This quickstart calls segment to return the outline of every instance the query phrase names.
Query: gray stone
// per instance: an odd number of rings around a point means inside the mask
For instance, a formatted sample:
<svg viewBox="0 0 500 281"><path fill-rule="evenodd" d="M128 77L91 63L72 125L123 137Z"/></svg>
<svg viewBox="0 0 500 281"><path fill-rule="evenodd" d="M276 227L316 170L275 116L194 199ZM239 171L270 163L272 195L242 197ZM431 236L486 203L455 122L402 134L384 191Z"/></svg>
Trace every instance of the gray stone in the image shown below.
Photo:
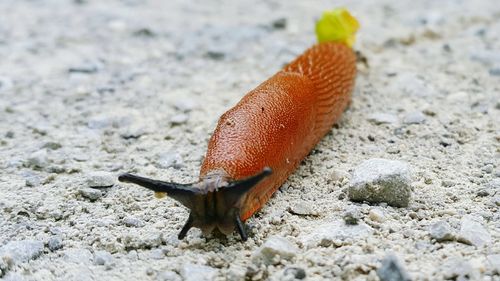
<svg viewBox="0 0 500 281"><path fill-rule="evenodd" d="M499 274L500 276L500 254L492 254L494 255L489 255L488 254L487 259L490 265L491 269L494 274Z"/></svg>
<svg viewBox="0 0 500 281"><path fill-rule="evenodd" d="M368 121L377 125L384 124L394 124L398 122L398 119L396 115L385 113L373 113L368 116Z"/></svg>
<svg viewBox="0 0 500 281"><path fill-rule="evenodd" d="M211 267L206 266L202 265L190 264L186 264L182 266L180 273L184 281L211 281L214 279L217 274L217 270Z"/></svg>
<svg viewBox="0 0 500 281"><path fill-rule="evenodd" d="M407 281L411 280L411 278L404 268L402 264L398 258L394 254L389 254L382 260L382 264L377 270L377 274L381 281Z"/></svg>
<svg viewBox="0 0 500 281"><path fill-rule="evenodd" d="M255 252L253 257L254 261L262 261L265 265L275 264L279 263L281 259L287 260L291 260L296 256L298 252L298 248L293 244L283 237L277 236L272 236L267 239L263 245Z"/></svg>
<svg viewBox="0 0 500 281"><path fill-rule="evenodd" d="M46 150L45 149L41 149L31 154L27 160L27 166L36 169L44 169L49 163L48 155Z"/></svg>
<svg viewBox="0 0 500 281"><path fill-rule="evenodd" d="M73 263L82 264L87 264L91 262L93 257L92 253L88 250L86 249L72 248L63 251L63 256L62 256L64 261Z"/></svg>
<svg viewBox="0 0 500 281"><path fill-rule="evenodd" d="M0 250L0 260L3 260L8 265L13 265L27 262L34 259L38 258L43 252L44 247L44 243L40 241L32 240L22 240L18 241L12 241L3 246Z"/></svg>
<svg viewBox="0 0 500 281"><path fill-rule="evenodd" d="M357 240L368 236L373 233L373 229L369 226L364 223L360 222L356 225L349 225L345 224L343 220L339 220L328 223L318 226L312 233L306 234L300 237L304 244L309 247L313 247L318 245L322 246L327 247L331 245L340 246L351 243L356 239Z"/></svg>
<svg viewBox="0 0 500 281"><path fill-rule="evenodd" d="M80 189L80 194L84 197L92 201L94 201L102 197L103 193L99 190L91 188L84 188Z"/></svg>
<svg viewBox="0 0 500 281"><path fill-rule="evenodd" d="M478 247L481 247L485 245L489 245L492 239L491 236L482 224L482 218L470 215L467 215L462 218L460 231L457 240L460 242Z"/></svg>
<svg viewBox="0 0 500 281"><path fill-rule="evenodd" d="M170 123L173 125L181 125L186 123L189 119L189 115L185 114L176 114L170 118Z"/></svg>
<svg viewBox="0 0 500 281"><path fill-rule="evenodd" d="M374 158L365 161L355 168L348 190L348 196L351 201L366 201L372 203L386 203L392 206L399 207L407 207L409 203L411 195L411 178L409 166L406 162Z"/></svg>
<svg viewBox="0 0 500 281"><path fill-rule="evenodd" d="M114 259L112 255L109 252L102 250L100 251L96 251L94 254L94 263L97 265L105 266L108 270L112 268L114 265Z"/></svg>
<svg viewBox="0 0 500 281"><path fill-rule="evenodd" d="M455 236L451 227L448 222L444 221L438 221L429 226L429 231L431 238L432 238L439 242L445 241L449 241L454 240Z"/></svg>
<svg viewBox="0 0 500 281"><path fill-rule="evenodd" d="M110 173L102 171L96 171L98 172L93 172L88 174L86 180L87 185L92 188L97 188L110 187L114 185L115 183L115 177Z"/></svg>
<svg viewBox="0 0 500 281"><path fill-rule="evenodd" d="M403 120L404 123L407 124L419 124L424 123L426 119L425 115L422 112L418 111L414 111L416 112L411 112L406 115L405 116Z"/></svg>
<svg viewBox="0 0 500 281"><path fill-rule="evenodd" d="M172 167L172 168L176 169L180 169L184 166L184 162L182 156L178 153L174 151L167 151L169 152L164 152L159 154L158 156L158 160L157 162L159 166L160 167L164 169Z"/></svg>
<svg viewBox="0 0 500 281"><path fill-rule="evenodd" d="M61 237L57 236L54 236L50 238L48 242L48 247L51 251L55 251L60 249L63 248L63 243Z"/></svg>

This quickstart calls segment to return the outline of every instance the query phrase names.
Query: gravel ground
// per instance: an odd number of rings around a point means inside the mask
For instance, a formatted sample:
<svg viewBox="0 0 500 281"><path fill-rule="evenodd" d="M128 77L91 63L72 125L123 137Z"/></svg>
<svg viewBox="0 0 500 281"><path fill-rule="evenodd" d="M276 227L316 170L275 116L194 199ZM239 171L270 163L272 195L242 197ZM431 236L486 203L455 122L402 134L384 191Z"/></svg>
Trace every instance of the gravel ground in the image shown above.
<svg viewBox="0 0 500 281"><path fill-rule="evenodd" d="M0 6L0 275L6 280L330 280L378 280L396 276L400 280L500 280L500 45L500 7L496 1L345 1L345 5L360 19L362 25L356 46L368 60L368 65L361 64L352 104L338 123L261 211L249 220L250 239L244 244L237 235L204 237L194 228L182 242L175 238L188 213L181 205L167 198L158 201L148 190L115 182L117 174L126 171L177 182L195 182L209 137L219 116L249 91L315 42L313 23L332 3L313 1L254 1L252 5L232 1L2 0Z"/></svg>

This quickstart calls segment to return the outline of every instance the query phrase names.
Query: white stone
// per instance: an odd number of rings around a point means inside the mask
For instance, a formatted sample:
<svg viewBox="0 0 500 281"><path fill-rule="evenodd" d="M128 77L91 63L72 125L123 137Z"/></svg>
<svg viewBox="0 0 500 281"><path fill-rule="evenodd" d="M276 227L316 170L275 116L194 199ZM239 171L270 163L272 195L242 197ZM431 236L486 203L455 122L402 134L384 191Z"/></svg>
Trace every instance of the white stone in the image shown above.
<svg viewBox="0 0 500 281"><path fill-rule="evenodd" d="M277 236L272 236L267 239L263 245L255 252L253 257L255 261L261 261L267 265L279 263L280 259L291 260L296 256L298 252L298 248L293 244L283 237Z"/></svg>

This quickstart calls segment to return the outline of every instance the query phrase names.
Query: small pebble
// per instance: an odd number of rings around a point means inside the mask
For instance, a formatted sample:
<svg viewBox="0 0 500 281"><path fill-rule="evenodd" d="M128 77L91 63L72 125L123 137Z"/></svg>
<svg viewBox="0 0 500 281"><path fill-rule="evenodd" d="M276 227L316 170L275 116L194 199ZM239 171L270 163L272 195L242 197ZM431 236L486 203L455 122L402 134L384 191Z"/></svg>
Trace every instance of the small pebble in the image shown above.
<svg viewBox="0 0 500 281"><path fill-rule="evenodd" d="M163 152L158 155L158 159L157 162L160 167L164 169L166 169L171 167L175 169L181 169L184 165L184 161L181 155L178 153L174 151L170 151L166 152Z"/></svg>
<svg viewBox="0 0 500 281"><path fill-rule="evenodd" d="M353 206L349 206L344 212L343 214L343 218L346 224L349 225L357 225L359 220L362 218L362 215L359 209Z"/></svg>
<svg viewBox="0 0 500 281"><path fill-rule="evenodd" d="M170 123L175 126L176 125L181 125L187 122L189 118L190 117L186 114L179 114L172 116L170 119Z"/></svg>
<svg viewBox="0 0 500 281"><path fill-rule="evenodd" d="M309 203L302 201L297 201L299 202L294 202L292 206L290 206L288 210L292 214L302 216L310 216L308 215L314 216L318 215L318 214L314 209L312 205L311 204L313 203Z"/></svg>
<svg viewBox="0 0 500 281"><path fill-rule="evenodd" d="M12 88L13 84L13 80L8 77L4 76L0 76L0 92L6 91Z"/></svg>
<svg viewBox="0 0 500 281"><path fill-rule="evenodd" d="M414 112L409 113L404 117L403 122L406 124L420 124L425 122L426 118L426 117L423 113L419 111L416 111Z"/></svg>
<svg viewBox="0 0 500 281"><path fill-rule="evenodd" d="M373 233L373 229L369 226L362 222L360 222L356 225L349 225L345 224L344 220L337 220L332 222L323 224L316 227L314 231L310 233L304 233L300 238L301 240L308 248L318 246L328 247L332 245L341 246L345 243L349 243L349 241L358 240L368 237Z"/></svg>
<svg viewBox="0 0 500 281"><path fill-rule="evenodd" d="M492 239L491 236L482 224L482 218L470 215L467 215L462 218L460 231L457 240L460 242L478 247L481 247L485 245L489 245Z"/></svg>
<svg viewBox="0 0 500 281"><path fill-rule="evenodd" d="M7 260L14 265L27 262L34 259L38 258L43 252L44 247L44 243L40 241L32 240L22 240L18 241L12 241L0 248L0 260Z"/></svg>
<svg viewBox="0 0 500 281"><path fill-rule="evenodd" d="M63 251L63 255L62 256L64 261L74 263L81 264L85 264L90 263L93 257L92 253L88 250L87 249L75 248L70 248L72 249L67 249Z"/></svg>
<svg viewBox="0 0 500 281"><path fill-rule="evenodd" d="M386 124L394 124L398 122L398 120L397 116L391 114L383 113L373 113L368 116L368 121L377 125Z"/></svg>
<svg viewBox="0 0 500 281"><path fill-rule="evenodd" d="M202 265L190 264L185 264L181 269L180 273L184 281L212 281L215 277L217 274L217 270L211 267L206 266Z"/></svg>
<svg viewBox="0 0 500 281"><path fill-rule="evenodd" d="M48 242L48 246L49 250L54 251L58 250L62 248L63 248L63 243L61 237L57 236L54 236L50 238Z"/></svg>
<svg viewBox="0 0 500 281"><path fill-rule="evenodd" d="M284 273L285 277L290 276L294 278L295 279L302 280L306 278L306 272L303 268L297 267L289 267L285 269Z"/></svg>
<svg viewBox="0 0 500 281"><path fill-rule="evenodd" d="M393 254L388 254L382 261L382 265L377 270L377 274L381 281L410 281L411 278L402 265L399 259Z"/></svg>
<svg viewBox="0 0 500 281"><path fill-rule="evenodd" d="M111 269L114 264L114 259L112 255L108 252L103 250L99 251L96 251L94 254L94 263L97 265L105 266L107 270Z"/></svg>
<svg viewBox="0 0 500 281"><path fill-rule="evenodd" d="M372 208L374 209L370 209L368 216L370 220L381 223L385 221L386 219L384 212L380 209L376 208Z"/></svg>
<svg viewBox="0 0 500 281"><path fill-rule="evenodd" d="M456 185L456 182L449 180L443 180L441 184L444 187L451 187Z"/></svg>
<svg viewBox="0 0 500 281"><path fill-rule="evenodd" d="M55 150L59 149L63 146L59 143L55 142L48 142L46 143L41 147L52 150Z"/></svg>
<svg viewBox="0 0 500 281"><path fill-rule="evenodd" d="M407 207L409 203L411 195L411 182L410 169L408 164L404 162L384 159L373 158L365 161L355 168L348 190L349 199L356 202L365 201L372 203L386 203L392 206L399 207Z"/></svg>
<svg viewBox="0 0 500 281"><path fill-rule="evenodd" d="M277 30L285 29L287 25L287 19L285 18L279 18L272 22L272 27Z"/></svg>
<svg viewBox="0 0 500 281"><path fill-rule="evenodd" d="M92 201L94 201L102 197L103 195L103 194L100 190L91 188L84 188L80 189L80 194L84 197L91 200Z"/></svg>
<svg viewBox="0 0 500 281"><path fill-rule="evenodd" d="M209 50L205 53L205 57L206 57L213 60L218 61L223 60L226 56L225 52L220 50Z"/></svg>
<svg viewBox="0 0 500 281"><path fill-rule="evenodd" d="M446 241L450 241L454 239L455 237L452 229L448 222L444 221L438 221L434 223L429 227L429 232L432 238L439 242Z"/></svg>
<svg viewBox="0 0 500 281"><path fill-rule="evenodd" d="M186 113L191 111L197 107L197 103L192 99L185 98L183 99L179 99L175 100L174 104L173 104L176 109Z"/></svg>
<svg viewBox="0 0 500 281"><path fill-rule="evenodd" d="M41 180L40 177L34 174L29 173L29 174L22 175L25 177L25 185L29 187L35 187L40 185L41 184Z"/></svg>
<svg viewBox="0 0 500 281"><path fill-rule="evenodd" d="M495 178L487 183L486 186L487 189L493 192L500 192L500 178Z"/></svg>
<svg viewBox="0 0 500 281"><path fill-rule="evenodd" d="M495 196L491 199L491 201L492 203L497 206L500 206L500 194Z"/></svg>
<svg viewBox="0 0 500 281"><path fill-rule="evenodd" d="M489 255L488 254L487 259L491 267L493 273L496 274L500 275L500 254L492 254L494 255Z"/></svg>
<svg viewBox="0 0 500 281"><path fill-rule="evenodd" d="M182 280L180 276L176 273L172 271L161 271L157 273L155 281L180 281Z"/></svg>
<svg viewBox="0 0 500 281"><path fill-rule="evenodd" d="M114 185L115 183L115 177L111 174L107 172L101 171L96 171L98 172L93 172L88 174L86 180L88 186L92 188L99 188L110 187Z"/></svg>
<svg viewBox="0 0 500 281"><path fill-rule="evenodd" d="M31 154L27 160L27 166L32 168L35 169L43 169L48 165L49 161L46 149L42 149Z"/></svg>
<svg viewBox="0 0 500 281"><path fill-rule="evenodd" d="M282 258L289 261L295 257L298 252L298 248L293 244L283 237L277 236L272 236L266 240L262 246L254 253L254 261L262 261L265 265L278 264Z"/></svg>
<svg viewBox="0 0 500 281"><path fill-rule="evenodd" d="M247 271L245 267L240 265L230 263L227 273L227 281L236 281L245 280L245 278Z"/></svg>
<svg viewBox="0 0 500 281"><path fill-rule="evenodd" d="M334 182L345 182L343 181L350 178L350 174L348 172L341 170L333 169L330 175L330 179Z"/></svg>
<svg viewBox="0 0 500 281"><path fill-rule="evenodd" d="M462 258L453 257L447 259L443 264L440 269L442 272L444 278L448 280L478 280L475 277L474 271L470 263Z"/></svg>
<svg viewBox="0 0 500 281"><path fill-rule="evenodd" d="M76 66L75 66L68 68L68 72L71 73L91 74L93 74L99 71L102 66L102 65L98 63L86 62Z"/></svg>
<svg viewBox="0 0 500 281"><path fill-rule="evenodd" d="M471 52L470 57L471 59L482 63L486 65L495 64L500 64L500 55L497 51L485 49L479 49L473 48Z"/></svg>
<svg viewBox="0 0 500 281"><path fill-rule="evenodd" d="M164 258L165 258L165 251L163 249L157 248L156 249L152 249L149 253L149 257L152 259L156 260L160 260Z"/></svg>
<svg viewBox="0 0 500 281"><path fill-rule="evenodd" d="M127 217L123 219L123 222L126 226L131 227L141 227L145 225L143 221L134 217Z"/></svg>

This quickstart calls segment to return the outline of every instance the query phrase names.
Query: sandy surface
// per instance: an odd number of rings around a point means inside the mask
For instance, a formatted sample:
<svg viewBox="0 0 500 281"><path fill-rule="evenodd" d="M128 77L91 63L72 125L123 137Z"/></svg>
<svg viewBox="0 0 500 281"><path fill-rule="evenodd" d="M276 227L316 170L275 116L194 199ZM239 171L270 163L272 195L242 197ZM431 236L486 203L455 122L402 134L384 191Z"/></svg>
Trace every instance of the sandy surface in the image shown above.
<svg viewBox="0 0 500 281"><path fill-rule="evenodd" d="M361 65L353 101L337 128L333 129L261 211L249 220L250 239L244 244L236 234L226 237L203 237L198 229L191 230L183 242L175 238L188 213L181 205L169 199L156 200L148 190L117 183L111 187L91 190L88 178L101 171L106 182L125 170L170 181L194 182L211 133L219 116L249 91L315 42L312 26L323 10L331 8L331 3L315 1L256 1L251 6L233 1L55 1L2 0L0 4L0 230L1 275L7 280L204 280L293 280L303 269L307 280L378 280L376 272L385 256L392 252L414 280L462 279L500 281L500 214L500 156L500 6L494 1L352 1L346 4L363 24L356 47L368 58L369 68ZM412 198L408 208L396 208L383 204L362 204L349 201L346 193L352 173L364 159L383 158L408 162L412 172ZM267 254L259 248L269 239L277 239L284 252L267 263L259 259ZM440 243L430 235L430 227L437 222L448 226L449 237ZM342 219L347 211L359 218L358 226L346 226ZM463 241L468 234L478 241ZM322 230L328 238L318 238Z"/></svg>

